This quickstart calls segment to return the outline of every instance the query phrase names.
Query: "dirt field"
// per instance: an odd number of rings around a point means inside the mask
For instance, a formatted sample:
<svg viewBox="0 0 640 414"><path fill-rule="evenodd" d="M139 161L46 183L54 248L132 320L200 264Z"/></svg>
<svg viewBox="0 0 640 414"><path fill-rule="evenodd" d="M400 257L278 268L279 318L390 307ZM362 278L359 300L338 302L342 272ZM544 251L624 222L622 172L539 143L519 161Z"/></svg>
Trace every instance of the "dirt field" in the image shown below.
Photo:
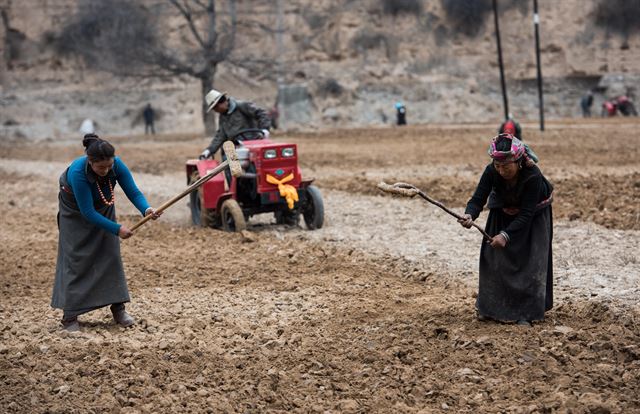
<svg viewBox="0 0 640 414"><path fill-rule="evenodd" d="M73 335L59 330L60 311L49 308L57 247L57 177L81 150L79 142L8 143L0 145L1 294L0 315L0 411L64 413L107 412L404 412L623 413L640 412L640 165L640 122L626 119L618 123L603 121L550 123L544 135L525 124L526 140L540 157L540 167L556 187L554 253L556 305L545 321L530 328L476 321L474 310L480 236L475 230L465 230L437 208L417 200L398 199L378 194L374 187L379 180L411 182L460 212L487 162L486 146L495 129L493 125L433 126L276 135L276 139L297 142L304 175L315 177L325 201L326 227L317 231L273 225L273 217L255 217L246 236L190 227L186 200L169 210L160 221L148 225L121 246L133 302L127 307L139 322L131 330L115 327L106 308L81 317L82 332ZM139 136L111 140L152 203L158 205L185 187L184 161L200 152L207 140L197 137L161 136L152 141ZM121 192L117 202L120 220L132 224L137 218Z"/></svg>

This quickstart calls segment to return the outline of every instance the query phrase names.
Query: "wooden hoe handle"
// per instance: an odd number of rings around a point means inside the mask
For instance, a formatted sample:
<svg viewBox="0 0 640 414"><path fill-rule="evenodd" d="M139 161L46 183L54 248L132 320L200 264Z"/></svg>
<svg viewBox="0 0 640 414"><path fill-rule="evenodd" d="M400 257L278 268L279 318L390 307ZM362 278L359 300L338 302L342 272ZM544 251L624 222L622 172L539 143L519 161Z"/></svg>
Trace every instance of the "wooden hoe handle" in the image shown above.
<svg viewBox="0 0 640 414"><path fill-rule="evenodd" d="M235 151L235 148L232 142L226 141L223 146L227 159L221 163L207 174L190 185L179 194L162 204L155 212L162 212L175 203L195 190L203 184L224 170L229 167L234 176L238 176L242 174L242 170ZM148 221L152 219L152 215L148 215L136 223L130 230L133 232Z"/></svg>
<svg viewBox="0 0 640 414"><path fill-rule="evenodd" d="M460 221L464 217L446 207L444 204L430 197L422 191L410 184L401 182L390 185L384 182L380 182L376 187L385 192L408 197L413 197L417 195L440 208ZM493 238L474 222L472 222L472 226L479 230L488 241L493 241Z"/></svg>

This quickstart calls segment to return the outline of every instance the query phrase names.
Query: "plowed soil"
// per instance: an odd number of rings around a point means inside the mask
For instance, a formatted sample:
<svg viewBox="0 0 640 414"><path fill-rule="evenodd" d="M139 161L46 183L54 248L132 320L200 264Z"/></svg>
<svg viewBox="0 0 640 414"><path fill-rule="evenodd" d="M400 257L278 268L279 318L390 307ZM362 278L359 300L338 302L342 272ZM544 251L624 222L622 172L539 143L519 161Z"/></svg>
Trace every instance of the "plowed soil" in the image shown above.
<svg viewBox="0 0 640 414"><path fill-rule="evenodd" d="M617 123L603 121L551 123L543 135L525 124L526 140L540 157L540 167L556 187L554 263L556 278L556 306L533 328L476 321L474 310L480 234L462 228L443 212L420 201L381 196L374 187L380 180L410 182L460 212L488 160L485 151L493 125L434 126L276 135L275 139L297 143L303 174L315 177L325 201L326 227L316 231L275 225L271 216L253 217L249 231L241 235L190 226L186 200L171 208L158 222L150 223L121 245L132 301L127 307L138 323L128 330L114 325L106 308L81 316L81 332L71 334L60 330L61 311L49 308L57 248L57 177L81 149L78 141L0 144L0 244L0 407L2 412L82 413L223 412L403 412L623 413L640 412L640 210L640 122L627 120ZM197 155L208 141L199 137L164 136L151 139L139 136L113 139L117 150L152 203L158 205L185 187L184 160ZM138 218L122 193L117 203L120 221L131 224Z"/></svg>

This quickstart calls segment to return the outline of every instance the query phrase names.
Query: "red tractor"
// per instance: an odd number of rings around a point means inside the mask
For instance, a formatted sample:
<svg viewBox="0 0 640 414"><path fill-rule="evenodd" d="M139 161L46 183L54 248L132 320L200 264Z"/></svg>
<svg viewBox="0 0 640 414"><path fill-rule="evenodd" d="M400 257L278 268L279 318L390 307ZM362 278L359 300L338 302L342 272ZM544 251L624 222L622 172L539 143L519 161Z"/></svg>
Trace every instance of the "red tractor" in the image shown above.
<svg viewBox="0 0 640 414"><path fill-rule="evenodd" d="M273 213L278 224L297 225L302 214L306 227L311 230L321 228L324 220L324 211L322 198L318 188L311 184L313 180L303 180L298 163L297 145L277 142L264 138L260 129L246 129L238 133L232 140L236 145L236 152L244 172L242 176L232 178L230 173L217 175L190 194L190 208L193 225L218 228L231 232L245 230L249 217L263 213ZM187 180L190 184L217 166L218 162L212 159L196 160L188 160L186 166Z"/></svg>

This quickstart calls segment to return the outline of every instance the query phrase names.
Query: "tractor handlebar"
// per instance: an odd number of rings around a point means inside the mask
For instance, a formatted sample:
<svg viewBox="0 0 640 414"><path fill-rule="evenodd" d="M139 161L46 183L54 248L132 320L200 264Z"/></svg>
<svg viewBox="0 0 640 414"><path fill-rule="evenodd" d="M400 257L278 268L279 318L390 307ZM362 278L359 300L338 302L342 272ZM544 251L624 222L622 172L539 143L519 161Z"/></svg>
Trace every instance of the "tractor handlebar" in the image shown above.
<svg viewBox="0 0 640 414"><path fill-rule="evenodd" d="M245 138L244 135L250 133L255 133L260 135L260 138L252 138L255 139L260 139L264 138L264 134L262 129L256 128L247 128L249 129L244 129L237 132L234 136L230 138L232 141L236 141L251 140Z"/></svg>

